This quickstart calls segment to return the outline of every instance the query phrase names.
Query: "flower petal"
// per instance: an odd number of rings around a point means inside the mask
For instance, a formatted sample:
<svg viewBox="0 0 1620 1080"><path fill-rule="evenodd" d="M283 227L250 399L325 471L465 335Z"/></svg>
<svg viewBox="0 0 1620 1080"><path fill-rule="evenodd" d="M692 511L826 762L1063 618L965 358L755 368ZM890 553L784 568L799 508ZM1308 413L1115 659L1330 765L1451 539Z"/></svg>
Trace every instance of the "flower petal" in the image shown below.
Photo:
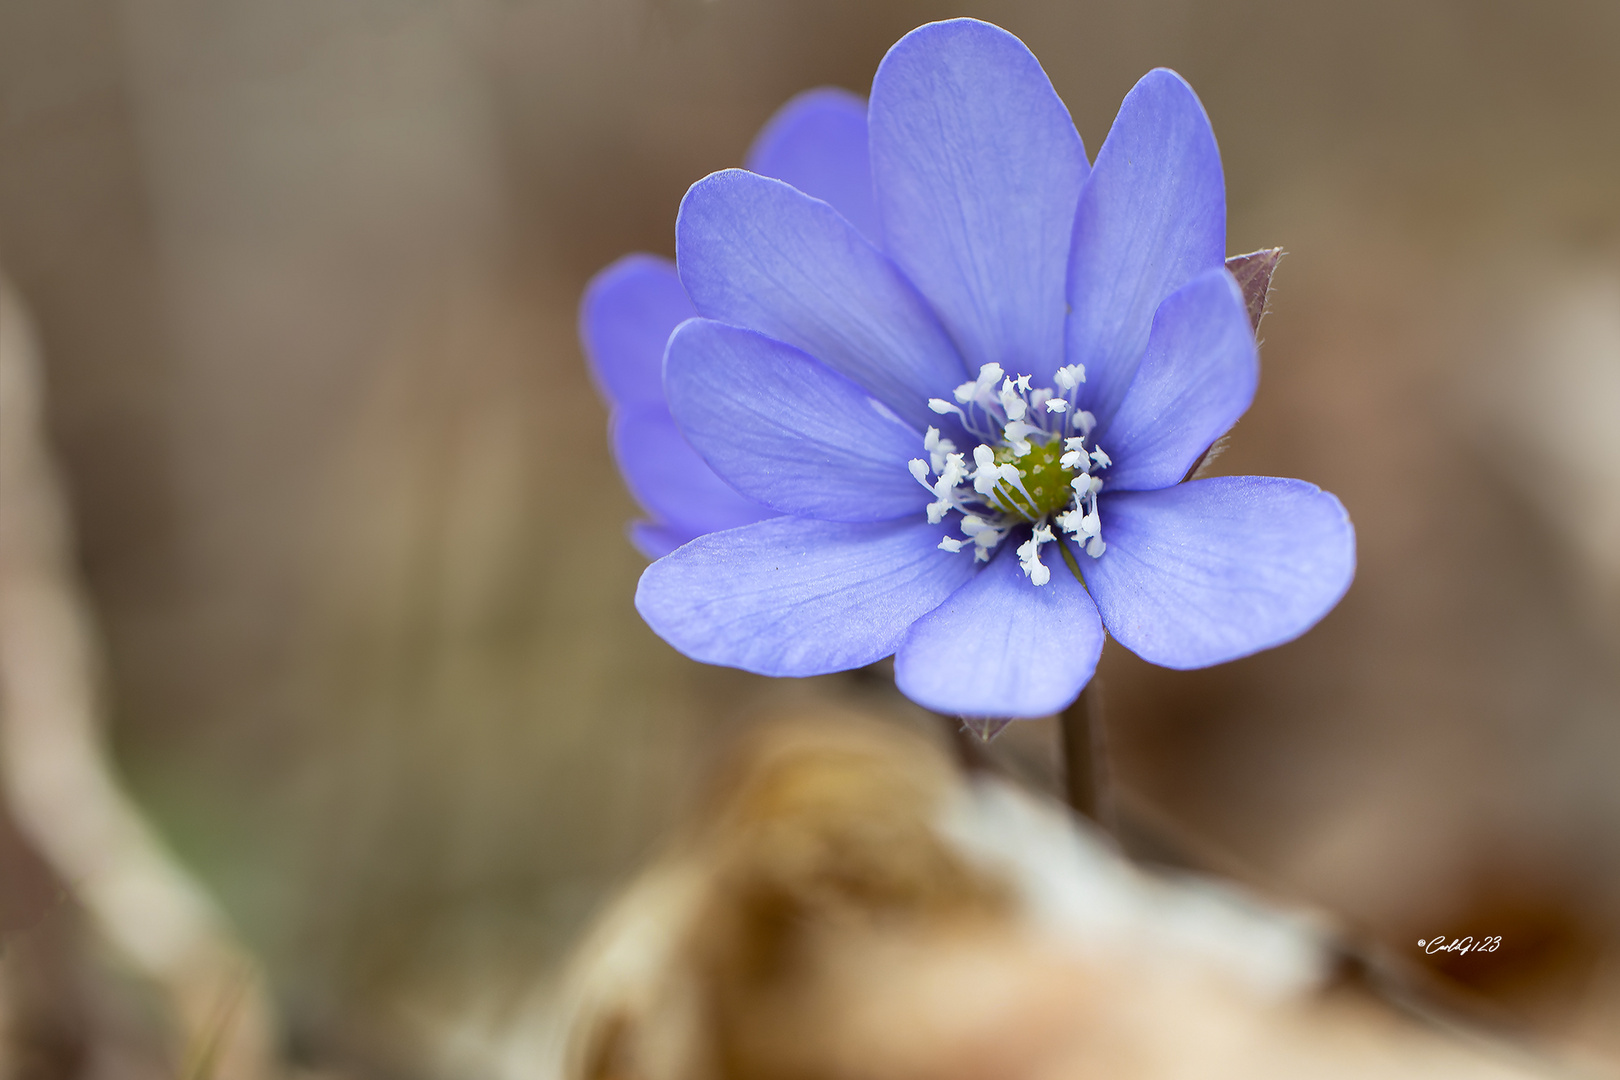
<svg viewBox="0 0 1620 1080"><path fill-rule="evenodd" d="M1074 700L1094 672L1105 639L1095 605L1055 550L1045 553L1052 565L1049 583L1035 587L1024 574L1010 544L1005 544L990 564L935 609L917 621L896 654L895 683L911 699L928 708L951 715L1030 718L1055 713Z"/></svg>
<svg viewBox="0 0 1620 1080"><path fill-rule="evenodd" d="M1176 73L1158 68L1142 78L1124 100L1078 203L1068 283L1068 361L1086 365L1088 381L1081 401L1102 420L1114 410L1130 383L1147 341L1154 312L1168 295L1202 272L1223 264L1225 241L1225 192L1219 153L1207 116L1191 87Z"/></svg>
<svg viewBox="0 0 1620 1080"><path fill-rule="evenodd" d="M926 404L930 397L947 397L966 372L944 329L903 275L835 210L783 183L741 170L727 170L698 181L683 200L677 224L677 250L680 275L700 315L759 332L807 352L862 387L920 428L933 417Z"/></svg>
<svg viewBox="0 0 1620 1080"><path fill-rule="evenodd" d="M972 559L936 550L940 529L922 522L836 523L783 517L699 538L653 564L642 574L635 603L646 622L667 642L692 659L777 676L807 676L863 666L892 653L913 621L943 601L972 574Z"/></svg>
<svg viewBox="0 0 1620 1080"><path fill-rule="evenodd" d="M611 423L611 439L615 456L626 485L639 504L675 534L690 537L754 522L774 515L774 511L743 496L719 478L685 440L662 402L651 406L616 410Z"/></svg>
<svg viewBox="0 0 1620 1080"><path fill-rule="evenodd" d="M1320 620L1343 596L1355 573L1355 533L1341 503L1333 496L1304 481L1263 477L1218 477L1154 491L1106 493L1099 497L1106 551L1098 560L1080 559L1085 579L1109 633L1149 662L1180 669L1198 668L1228 661L1292 640Z"/></svg>
<svg viewBox="0 0 1620 1080"><path fill-rule="evenodd" d="M1108 490L1161 489L1179 482L1204 451L1229 429L1252 403L1259 375L1258 352L1242 291L1230 272L1220 267L1200 275L1166 299L1155 315L1143 360L1117 412L1097 437L1116 463L1105 474Z"/></svg>
<svg viewBox="0 0 1620 1080"><path fill-rule="evenodd" d="M801 192L829 203L868 238L875 241L881 236L873 196L868 144L866 101L843 88L824 87L802 92L780 108L766 124L753 143L746 160L747 170L790 183Z"/></svg>
<svg viewBox="0 0 1620 1080"><path fill-rule="evenodd" d="M665 384L672 414L689 443L725 481L750 498L785 513L834 521L880 521L921 512L930 496L909 472L907 462L923 454L921 434L854 384L801 351L754 332L701 318L684 323L670 339L665 365Z"/></svg>
<svg viewBox="0 0 1620 1080"><path fill-rule="evenodd" d="M581 302L579 332L589 366L603 395L612 405L631 407L645 406L663 402L661 370L665 344L677 325L696 314L671 261L639 252L621 258L597 274L587 286Z"/></svg>
<svg viewBox="0 0 1620 1080"><path fill-rule="evenodd" d="M914 29L891 48L875 74L869 111L874 182L886 249L932 304L952 334L972 370L992 361L1045 382L1062 361L1066 279L1074 214L1088 167L1080 136L1038 62L1018 38L997 27L973 19L955 19Z"/></svg>

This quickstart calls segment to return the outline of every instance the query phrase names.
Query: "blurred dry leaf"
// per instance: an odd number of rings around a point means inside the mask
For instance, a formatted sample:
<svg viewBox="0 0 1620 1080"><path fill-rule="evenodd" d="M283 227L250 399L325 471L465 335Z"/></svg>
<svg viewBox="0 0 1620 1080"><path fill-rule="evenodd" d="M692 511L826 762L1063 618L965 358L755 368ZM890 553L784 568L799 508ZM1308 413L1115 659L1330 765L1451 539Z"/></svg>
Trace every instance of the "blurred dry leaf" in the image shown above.
<svg viewBox="0 0 1620 1080"><path fill-rule="evenodd" d="M272 1040L273 1015L255 959L240 946L202 887L170 856L114 775L101 730L100 677L92 616L74 572L71 523L45 437L42 377L31 323L6 281L0 277L0 793L19 829L92 920L95 928L136 972L159 988L176 1021L176 1050L186 1080L266 1080L278 1072Z"/></svg>
<svg viewBox="0 0 1620 1080"><path fill-rule="evenodd" d="M982 1080L985 1076L1034 1080L1355 1077L1496 1080L1560 1075L1550 1067L1514 1063L1498 1048L1429 1030L1374 999L1329 982L1330 940L1315 921L1199 878L1160 878L1130 866L1080 820L997 779L966 782L925 739L845 716L765 729L748 740L681 841L624 894L579 953L558 997L542 1008L553 1041L528 1057L506 1044L507 1075L553 1075L571 1080Z"/></svg>

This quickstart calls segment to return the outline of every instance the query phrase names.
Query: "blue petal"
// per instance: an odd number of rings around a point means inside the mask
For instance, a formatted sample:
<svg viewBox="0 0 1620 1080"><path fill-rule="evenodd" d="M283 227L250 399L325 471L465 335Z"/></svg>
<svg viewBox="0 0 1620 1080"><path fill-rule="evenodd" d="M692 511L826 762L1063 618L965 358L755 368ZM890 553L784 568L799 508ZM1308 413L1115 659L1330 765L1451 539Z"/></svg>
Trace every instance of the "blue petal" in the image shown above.
<svg viewBox="0 0 1620 1080"><path fill-rule="evenodd" d="M972 574L972 559L936 550L941 528L920 522L836 523L783 517L697 539L650 566L641 577L635 605L649 625L672 646L693 659L776 676L806 676L859 667L892 654L912 622L942 602Z"/></svg>
<svg viewBox="0 0 1620 1080"><path fill-rule="evenodd" d="M1010 544L1006 544L987 567L934 610L917 621L896 654L895 679L900 690L922 706L951 715L1028 718L1053 714L1072 702L1092 676L1102 649L1103 633L1095 605L1054 548L1045 548L1044 557L1052 572L1047 585L1035 587L1026 576Z"/></svg>
<svg viewBox="0 0 1620 1080"><path fill-rule="evenodd" d="M787 182L804 193L829 203L871 240L881 237L873 195L868 143L866 102L859 96L839 88L825 87L802 92L779 109L758 134L746 160L747 170Z"/></svg>
<svg viewBox="0 0 1620 1080"><path fill-rule="evenodd" d="M922 454L922 435L854 384L798 350L754 332L696 318L682 325L670 339L665 365L665 384L672 414L690 444L724 480L749 497L784 513L835 521L879 521L922 512L929 495L908 471L908 461Z"/></svg>
<svg viewBox="0 0 1620 1080"><path fill-rule="evenodd" d="M1198 274L1223 264L1225 244L1225 193L1220 157L1208 119L1193 90L1176 73L1160 68L1143 77L1124 100L1081 197L1075 221L1067 298L1072 308L1068 328L1068 361L1085 364L1088 380L1082 400L1101 419L1112 413L1129 385L1146 344L1153 315L1164 299Z"/></svg>
<svg viewBox="0 0 1620 1080"><path fill-rule="evenodd" d="M653 406L615 410L610 429L615 456L626 484L640 505L676 534L694 536L754 522L775 515L772 510L741 495L719 478L688 444L661 401Z"/></svg>
<svg viewBox="0 0 1620 1080"><path fill-rule="evenodd" d="M727 170L698 181L683 200L676 228L679 273L700 315L759 332L807 352L868 391L920 428L935 418L925 404L930 397L947 397L966 372L948 336L920 297L894 266L835 210L785 184L741 170Z"/></svg>
<svg viewBox="0 0 1620 1080"><path fill-rule="evenodd" d="M670 260L640 253L624 256L597 274L587 286L581 302L579 331L590 369L605 398L614 406L638 407L663 402L661 367L666 341L677 325L696 314Z"/></svg>
<svg viewBox="0 0 1620 1080"><path fill-rule="evenodd" d="M1074 214L1088 168L1084 148L1067 111L1034 56L1016 37L997 27L969 18L920 26L891 47L875 75L869 112L874 182L887 250L938 311L973 371L992 361L1045 382L1062 361L1066 279Z"/></svg>
<svg viewBox="0 0 1620 1080"><path fill-rule="evenodd" d="M1110 490L1160 489L1179 482L1202 453L1235 423L1252 402L1259 375L1258 351L1242 292L1232 275L1222 267L1204 273L1166 299L1155 315L1143 361L1117 412L1106 426L1099 429L1098 441L1115 461L1104 475Z"/></svg>
<svg viewBox="0 0 1620 1080"><path fill-rule="evenodd" d="M1289 641L1314 625L1337 603L1352 582L1355 565L1355 533L1341 503L1332 495L1302 481L1262 477L1223 477L1196 481L1156 491L1104 493L1099 500L1106 551L1100 559L1080 558L1085 579L1107 629L1121 643L1145 659L1169 668L1190 669L1224 662Z"/></svg>

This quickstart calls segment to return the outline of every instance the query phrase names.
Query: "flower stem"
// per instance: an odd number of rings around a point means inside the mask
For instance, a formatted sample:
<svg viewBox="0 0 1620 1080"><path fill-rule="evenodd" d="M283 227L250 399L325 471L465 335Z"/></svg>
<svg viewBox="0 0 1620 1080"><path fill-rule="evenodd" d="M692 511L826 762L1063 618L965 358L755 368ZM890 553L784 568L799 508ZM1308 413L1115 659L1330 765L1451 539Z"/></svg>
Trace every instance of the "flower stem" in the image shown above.
<svg viewBox="0 0 1620 1080"><path fill-rule="evenodd" d="M1106 740L1100 688L1095 678L1060 716L1067 797L1071 807L1105 829L1112 831L1112 808L1108 790Z"/></svg>

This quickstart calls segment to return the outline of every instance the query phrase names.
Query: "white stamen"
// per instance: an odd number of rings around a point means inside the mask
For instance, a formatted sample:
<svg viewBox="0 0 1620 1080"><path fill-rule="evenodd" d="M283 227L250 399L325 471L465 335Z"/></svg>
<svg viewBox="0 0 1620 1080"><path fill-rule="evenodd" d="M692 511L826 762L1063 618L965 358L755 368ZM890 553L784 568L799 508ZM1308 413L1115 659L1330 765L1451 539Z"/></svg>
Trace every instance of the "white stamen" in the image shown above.
<svg viewBox="0 0 1620 1080"><path fill-rule="evenodd" d="M1054 382L1065 391L1070 391L1076 388L1078 384L1086 381L1084 365L1075 364L1062 366L1054 373Z"/></svg>
<svg viewBox="0 0 1620 1080"><path fill-rule="evenodd" d="M1033 584L1039 587L1047 584L1050 579L1050 569L1040 562L1039 551L1041 544L1053 541L1054 537L1047 525L1042 523L1033 530L1031 537L1018 548L1017 552L1022 568Z"/></svg>
<svg viewBox="0 0 1620 1080"><path fill-rule="evenodd" d="M960 527L963 534L971 537L977 548L976 559L981 562L988 558L989 552L997 546L1005 535L1005 530L997 528L976 515L966 514Z"/></svg>
<svg viewBox="0 0 1620 1080"><path fill-rule="evenodd" d="M1013 382L1010 378L1004 382L999 393L1000 404L1009 420L1020 420L1025 416L1027 409L1027 404L1017 391Z"/></svg>
<svg viewBox="0 0 1620 1080"><path fill-rule="evenodd" d="M1073 470L1086 471L1088 458L1087 453L1084 448L1084 438L1071 437L1064 440L1064 445L1067 452L1060 458L1060 464L1065 468Z"/></svg>
<svg viewBox="0 0 1620 1080"><path fill-rule="evenodd" d="M1071 487L1075 490L1077 498L1084 498L1101 490L1103 483L1102 478L1083 474L1071 480Z"/></svg>
<svg viewBox="0 0 1620 1080"><path fill-rule="evenodd" d="M929 452L932 470L937 473L943 470L947 456L956 450L955 445L951 440L940 437L938 429L930 426L925 432L924 448Z"/></svg>
<svg viewBox="0 0 1620 1080"><path fill-rule="evenodd" d="M1086 447L1096 416L1077 406L1074 391L1086 376L1082 365L1064 365L1053 377L1062 394L1049 387L1033 387L1030 375L1008 376L999 363L981 365L977 378L953 389L957 405L940 398L928 399L935 414L956 414L975 439L970 461L937 427L927 427L922 441L926 456L908 460L908 471L934 497L924 511L929 524L939 525L953 512L960 514L960 536L945 535L937 549L958 554L971 544L975 562L985 562L1014 528L1030 525L1029 537L1017 550L1022 569L1035 586L1049 583L1052 571L1041 561L1041 546L1056 539L1055 529L1074 537L1094 559L1105 551L1097 496L1104 482L1092 473L1111 466L1112 458L1097 445ZM1059 464L1071 473L1071 493L1058 505L1036 502L1016 461L1033 453L1039 439L1043 455L1056 453L1053 438L1063 438Z"/></svg>
<svg viewBox="0 0 1620 1080"><path fill-rule="evenodd" d="M990 495L999 479L999 467L995 461L993 449L982 443L973 451L977 468L973 475L974 490L981 495Z"/></svg>
<svg viewBox="0 0 1620 1080"><path fill-rule="evenodd" d="M937 483L929 488L938 498L926 508L927 518L930 524L938 524L947 512L954 509L962 512L963 508L960 498L955 490L967 473L961 454L952 453L947 455L944 467Z"/></svg>
<svg viewBox="0 0 1620 1080"><path fill-rule="evenodd" d="M1100 533L1100 518L1094 510L1088 514L1083 508L1077 506L1062 513L1055 519L1058 526L1065 531L1084 540Z"/></svg>
<svg viewBox="0 0 1620 1080"><path fill-rule="evenodd" d="M1003 434L1013 451L1014 457L1022 457L1028 455L1031 451L1031 445L1028 441L1028 436L1040 432L1040 428L1019 420L1013 420L1004 426Z"/></svg>
<svg viewBox="0 0 1620 1080"><path fill-rule="evenodd" d="M1027 506L1033 509L1035 501L1023 484L1022 475L1017 467L1009 463L1000 467L1000 476L1003 481L1012 485L1025 498Z"/></svg>

